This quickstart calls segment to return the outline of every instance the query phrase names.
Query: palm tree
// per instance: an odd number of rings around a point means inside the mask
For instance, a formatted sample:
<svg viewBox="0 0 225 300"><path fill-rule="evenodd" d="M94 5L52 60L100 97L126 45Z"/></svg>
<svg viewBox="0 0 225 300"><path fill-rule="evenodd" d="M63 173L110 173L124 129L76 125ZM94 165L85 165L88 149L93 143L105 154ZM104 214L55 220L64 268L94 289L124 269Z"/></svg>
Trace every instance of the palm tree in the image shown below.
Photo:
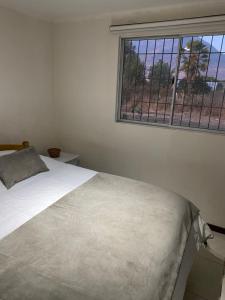
<svg viewBox="0 0 225 300"><path fill-rule="evenodd" d="M196 89L196 82L201 82L203 78L202 77L201 72L203 72L207 70L209 58L209 51L208 47L201 41L199 40L196 40L192 41L188 41L186 44L185 48L183 48L181 53L181 58L182 64L179 71L183 71L186 77L182 80L186 82L186 91L188 95L190 94L190 90L192 87L192 83L194 83L195 87L195 91Z"/></svg>

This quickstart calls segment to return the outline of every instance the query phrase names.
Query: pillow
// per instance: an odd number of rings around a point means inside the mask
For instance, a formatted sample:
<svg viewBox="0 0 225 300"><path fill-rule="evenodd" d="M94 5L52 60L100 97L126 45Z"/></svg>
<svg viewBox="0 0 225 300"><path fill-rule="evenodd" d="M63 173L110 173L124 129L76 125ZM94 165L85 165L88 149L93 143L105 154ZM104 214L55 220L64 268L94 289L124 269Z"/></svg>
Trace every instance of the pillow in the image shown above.
<svg viewBox="0 0 225 300"><path fill-rule="evenodd" d="M14 150L3 150L5 151L0 151L0 156L2 156L13 153L16 151Z"/></svg>
<svg viewBox="0 0 225 300"><path fill-rule="evenodd" d="M39 155L38 155L33 147L30 147L25 149L6 155L0 157L0 178L3 183L6 187L8 189L17 183L23 180L42 172L49 171L49 170L45 164L41 159Z"/></svg>

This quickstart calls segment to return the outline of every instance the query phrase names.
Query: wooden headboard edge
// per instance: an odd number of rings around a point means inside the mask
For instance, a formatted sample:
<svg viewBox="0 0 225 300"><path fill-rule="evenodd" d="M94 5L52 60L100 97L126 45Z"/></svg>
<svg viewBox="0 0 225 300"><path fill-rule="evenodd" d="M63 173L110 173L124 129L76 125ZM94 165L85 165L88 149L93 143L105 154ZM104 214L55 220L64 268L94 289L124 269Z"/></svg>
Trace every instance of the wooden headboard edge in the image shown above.
<svg viewBox="0 0 225 300"><path fill-rule="evenodd" d="M0 151L11 150L20 150L26 148L30 147L29 146L29 142L28 141L24 141L24 142L21 143L23 144L0 144Z"/></svg>

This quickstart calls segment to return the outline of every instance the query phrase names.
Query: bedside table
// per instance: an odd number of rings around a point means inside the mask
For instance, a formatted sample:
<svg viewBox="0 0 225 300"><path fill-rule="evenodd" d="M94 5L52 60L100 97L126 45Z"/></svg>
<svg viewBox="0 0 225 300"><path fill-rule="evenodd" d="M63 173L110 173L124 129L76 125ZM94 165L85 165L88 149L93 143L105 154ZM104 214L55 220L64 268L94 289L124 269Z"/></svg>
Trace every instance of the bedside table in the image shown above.
<svg viewBox="0 0 225 300"><path fill-rule="evenodd" d="M63 152L61 152L60 155L60 157L54 158L56 160L62 162L67 163L78 166L80 162L80 156L79 154L75 154Z"/></svg>

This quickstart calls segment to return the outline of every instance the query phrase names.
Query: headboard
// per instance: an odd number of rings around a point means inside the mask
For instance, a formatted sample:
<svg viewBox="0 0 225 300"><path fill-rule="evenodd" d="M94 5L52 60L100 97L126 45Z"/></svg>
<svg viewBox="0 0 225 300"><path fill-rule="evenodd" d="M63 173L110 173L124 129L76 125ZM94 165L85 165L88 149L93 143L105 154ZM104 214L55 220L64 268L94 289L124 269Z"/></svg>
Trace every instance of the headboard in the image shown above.
<svg viewBox="0 0 225 300"><path fill-rule="evenodd" d="M24 141L24 142L21 143L23 144L0 144L0 151L11 150L20 150L26 148L30 147L29 146L29 142L28 141Z"/></svg>

